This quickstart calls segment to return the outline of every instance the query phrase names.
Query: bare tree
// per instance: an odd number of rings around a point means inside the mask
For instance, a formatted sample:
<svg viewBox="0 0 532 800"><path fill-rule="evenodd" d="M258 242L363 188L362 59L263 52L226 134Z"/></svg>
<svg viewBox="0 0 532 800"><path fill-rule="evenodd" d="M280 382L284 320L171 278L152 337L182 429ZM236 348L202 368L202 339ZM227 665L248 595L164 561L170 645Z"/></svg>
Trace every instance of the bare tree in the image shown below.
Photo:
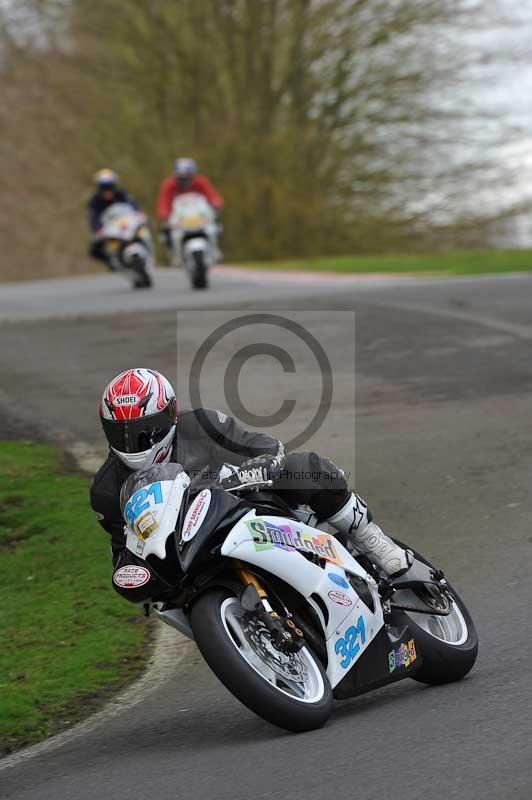
<svg viewBox="0 0 532 800"><path fill-rule="evenodd" d="M24 0L31 12L62 20L61 36L28 43L10 32L11 57L40 73L40 90L46 98L46 110L21 102L22 118L10 126L13 133L36 123L44 151L62 153L54 173L45 170L49 188L59 196L55 181L60 174L71 181L70 197L88 183L93 170L107 162L116 168L143 202L152 205L159 183L178 154L191 154L219 183L227 199L225 247L232 257L279 257L424 246L434 240L448 244L451 231L474 230L475 243L481 234L477 209L464 219L463 189L480 184L501 131L499 126L487 142L486 129L454 96L464 73L484 55L481 48L463 47L459 32L485 23L481 3L474 0L179 0L70 0ZM71 229L80 232L81 203L69 203ZM482 159L472 145L482 131ZM70 259L80 252L79 242L69 247ZM12 90L24 92L24 81L17 79ZM62 230L58 213L51 229Z"/></svg>

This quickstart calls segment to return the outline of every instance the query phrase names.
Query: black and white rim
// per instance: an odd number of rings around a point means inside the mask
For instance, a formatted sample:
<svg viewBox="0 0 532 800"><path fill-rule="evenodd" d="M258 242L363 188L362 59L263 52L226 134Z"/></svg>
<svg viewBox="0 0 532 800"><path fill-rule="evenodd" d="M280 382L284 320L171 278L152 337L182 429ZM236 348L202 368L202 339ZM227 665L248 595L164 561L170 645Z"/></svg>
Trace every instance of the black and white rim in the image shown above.
<svg viewBox="0 0 532 800"><path fill-rule="evenodd" d="M273 644L266 628L262 632L258 630L255 636L251 636L244 620L244 610L236 597L226 598L220 608L221 618L229 639L240 655L257 674L274 688L291 699L304 703L317 703L323 698L325 691L323 678L315 659L305 646L296 654L281 653Z"/></svg>
<svg viewBox="0 0 532 800"><path fill-rule="evenodd" d="M458 605L451 598L451 610L448 615L442 616L410 611L405 612L412 620L416 625L434 638L453 646L458 646L462 645L467 641L469 633L467 623Z"/></svg>

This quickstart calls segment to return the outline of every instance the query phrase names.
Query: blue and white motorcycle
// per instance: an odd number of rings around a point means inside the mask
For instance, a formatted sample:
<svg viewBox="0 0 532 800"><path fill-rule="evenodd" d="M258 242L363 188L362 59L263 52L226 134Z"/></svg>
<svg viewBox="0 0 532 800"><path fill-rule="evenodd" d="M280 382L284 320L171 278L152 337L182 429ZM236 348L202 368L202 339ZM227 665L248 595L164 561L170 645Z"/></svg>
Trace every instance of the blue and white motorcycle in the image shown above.
<svg viewBox="0 0 532 800"><path fill-rule="evenodd" d="M364 557L352 555L335 536L319 528L308 510L293 510L271 491L271 482L218 486L195 486L179 464L166 464L133 474L124 484L121 503L126 526L129 564L115 570L114 582L131 601L149 603L161 619L195 641L207 664L235 697L264 719L289 731L306 731L322 726L333 711L333 698L348 698L405 678L435 685L458 680L470 671L477 656L478 642L474 624L461 598L440 572L419 555L406 575L391 582Z"/></svg>
<svg viewBox="0 0 532 800"><path fill-rule="evenodd" d="M101 226L94 238L102 243L107 263L112 271L121 272L130 280L134 288L149 288L153 285L154 253L153 244L147 216L143 212L136 209L128 203L113 203L103 213L101 219Z"/></svg>

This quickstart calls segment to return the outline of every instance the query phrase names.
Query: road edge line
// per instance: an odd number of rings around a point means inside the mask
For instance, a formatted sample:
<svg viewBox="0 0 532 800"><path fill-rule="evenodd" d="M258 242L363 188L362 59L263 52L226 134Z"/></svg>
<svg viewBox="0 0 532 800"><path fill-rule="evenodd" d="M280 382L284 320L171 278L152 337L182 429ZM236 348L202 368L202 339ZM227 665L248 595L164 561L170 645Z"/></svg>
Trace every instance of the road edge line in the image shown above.
<svg viewBox="0 0 532 800"><path fill-rule="evenodd" d="M156 630L150 656L143 673L128 686L122 689L99 710L69 728L42 741L16 751L0 759L0 771L16 766L26 761L48 753L61 747L75 739L92 732L101 725L143 701L164 682L173 676L187 655L193 651L194 643L159 620L155 620ZM97 454L90 446L82 442L76 442L65 448L75 460L79 469L85 473L93 473Z"/></svg>

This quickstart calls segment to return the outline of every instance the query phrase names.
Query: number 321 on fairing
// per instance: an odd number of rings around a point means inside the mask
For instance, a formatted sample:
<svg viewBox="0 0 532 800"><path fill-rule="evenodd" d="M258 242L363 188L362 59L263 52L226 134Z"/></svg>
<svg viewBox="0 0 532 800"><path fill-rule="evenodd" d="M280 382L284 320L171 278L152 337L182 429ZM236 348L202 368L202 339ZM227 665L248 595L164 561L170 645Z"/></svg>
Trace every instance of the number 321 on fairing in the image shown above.
<svg viewBox="0 0 532 800"><path fill-rule="evenodd" d="M341 656L340 667L347 669L351 663L356 657L360 650L361 646L365 644L366 638L366 634L364 620L361 614L357 621L356 626L351 626L345 631L345 635L337 640L335 644L335 653Z"/></svg>

